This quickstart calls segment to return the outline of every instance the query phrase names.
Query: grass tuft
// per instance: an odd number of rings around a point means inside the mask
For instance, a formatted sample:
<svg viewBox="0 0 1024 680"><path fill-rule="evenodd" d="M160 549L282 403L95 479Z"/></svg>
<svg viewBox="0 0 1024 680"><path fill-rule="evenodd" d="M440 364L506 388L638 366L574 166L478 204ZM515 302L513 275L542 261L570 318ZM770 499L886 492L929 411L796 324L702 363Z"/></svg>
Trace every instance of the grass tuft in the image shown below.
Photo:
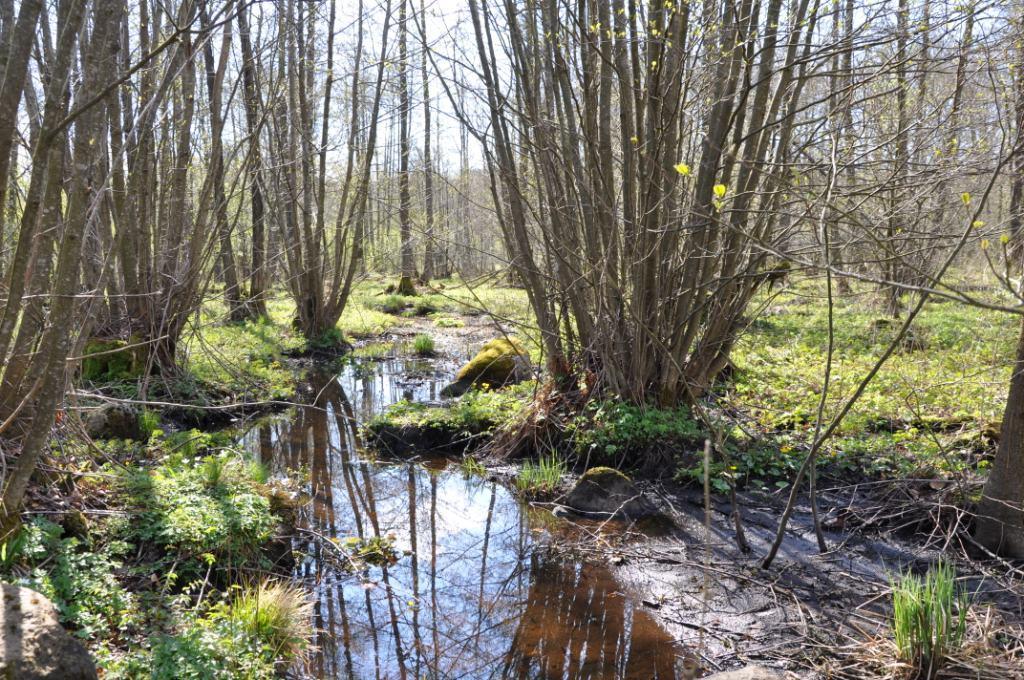
<svg viewBox="0 0 1024 680"><path fill-rule="evenodd" d="M430 335L424 334L420 334L414 337L413 346L415 353L421 356L433 356L435 353L435 344L433 339Z"/></svg>
<svg viewBox="0 0 1024 680"><path fill-rule="evenodd" d="M519 490L529 495L534 495L550 493L557 487L566 469L565 463L554 455L541 457L536 463L529 461L525 461L521 470L516 479L516 485Z"/></svg>
<svg viewBox="0 0 1024 680"><path fill-rule="evenodd" d="M966 626L966 619L969 603L965 593L957 593L955 571L949 563L941 562L923 577L908 573L893 581L893 631L899 660L912 666L914 678L923 680L933 678L951 653L962 647Z"/></svg>
<svg viewBox="0 0 1024 680"><path fill-rule="evenodd" d="M279 659L297 659L304 654L312 634L311 625L313 606L305 590L297 586L274 582L269 582L244 590L221 610L220 614L228 624L235 626L245 634L259 641Z"/></svg>
<svg viewBox="0 0 1024 680"><path fill-rule="evenodd" d="M478 460L470 456L466 456L460 461L460 466L463 474L466 478L477 477L485 477L487 472L486 467Z"/></svg>

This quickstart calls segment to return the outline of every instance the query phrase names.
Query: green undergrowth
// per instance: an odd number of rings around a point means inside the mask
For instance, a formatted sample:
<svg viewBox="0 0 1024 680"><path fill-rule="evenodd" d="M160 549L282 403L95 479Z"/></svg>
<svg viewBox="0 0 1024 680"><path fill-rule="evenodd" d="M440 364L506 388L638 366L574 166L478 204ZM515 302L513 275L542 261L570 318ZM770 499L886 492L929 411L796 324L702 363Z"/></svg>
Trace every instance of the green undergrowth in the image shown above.
<svg viewBox="0 0 1024 680"><path fill-rule="evenodd" d="M929 301L912 327L912 339L902 343L867 388L820 455L823 463L839 470L877 476L903 476L928 471L944 475L985 466L1002 413L1017 333L1017 321L1010 315L949 302ZM766 302L766 310L751 323L733 354L736 370L722 389L726 405L750 420L748 427L801 458L812 438L828 348L828 322L822 282L802 279L784 293ZM835 299L835 357L825 413L826 421L835 415L898 332L900 322L885 317L879 308L876 288L855 285L853 293Z"/></svg>
<svg viewBox="0 0 1024 680"><path fill-rule="evenodd" d="M0 578L44 593L57 606L61 622L91 650L104 678L274 678L304 650L309 637L310 612L306 594L295 587L275 585L272 580L290 575L291 554L287 534L292 482L268 479L267 469L229 446L230 436L189 430L168 435L156 430L148 443L115 440L97 443L104 455L71 439L52 455L73 481L77 497L89 498L88 509L31 515L19 531L0 545Z"/></svg>
<svg viewBox="0 0 1024 680"><path fill-rule="evenodd" d="M700 446L703 439L702 432L687 408L663 409L637 406L616 400L592 400L567 424L566 433L573 452L581 459L588 460L590 465L609 465L624 469L632 467L652 454L666 449L680 455Z"/></svg>
<svg viewBox="0 0 1024 680"><path fill-rule="evenodd" d="M401 401L394 404L368 422L365 429L376 435L386 428L415 428L446 432L453 436L492 434L500 428L517 421L537 387L533 380L499 389L484 389L472 390L443 406L434 406L417 402Z"/></svg>

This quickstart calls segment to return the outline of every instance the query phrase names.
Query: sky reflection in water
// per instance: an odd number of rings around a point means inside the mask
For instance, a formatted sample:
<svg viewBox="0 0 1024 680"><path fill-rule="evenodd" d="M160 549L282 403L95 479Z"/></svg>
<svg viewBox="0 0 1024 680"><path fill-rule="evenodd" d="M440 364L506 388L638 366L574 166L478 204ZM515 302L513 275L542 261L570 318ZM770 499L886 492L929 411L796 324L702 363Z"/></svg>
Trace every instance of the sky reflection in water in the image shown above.
<svg viewBox="0 0 1024 680"><path fill-rule="evenodd" d="M296 575L315 584L317 651L307 668L311 676L327 678L675 678L676 649L664 630L620 592L609 570L601 565L553 558L542 546L567 530L567 525L545 511L529 510L500 484L463 476L459 465L438 459L415 462L370 461L361 456L356 424L401 398L434 401L451 372L426 363L392 359L349 364L340 375L314 379L315 404L265 421L245 434L242 442L277 473L290 469L309 470L313 502L304 507L301 522L325 535L341 538L392 535L402 557L391 567L370 567L360 574L351 574L322 559L317 541L301 547L312 556L299 565Z"/></svg>

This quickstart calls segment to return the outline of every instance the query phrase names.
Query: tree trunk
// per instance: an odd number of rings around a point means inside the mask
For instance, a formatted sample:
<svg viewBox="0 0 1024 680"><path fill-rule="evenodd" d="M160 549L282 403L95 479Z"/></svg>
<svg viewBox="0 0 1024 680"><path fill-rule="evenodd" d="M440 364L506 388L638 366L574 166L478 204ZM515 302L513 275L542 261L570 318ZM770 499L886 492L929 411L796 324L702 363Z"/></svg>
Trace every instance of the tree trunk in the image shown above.
<svg viewBox="0 0 1024 680"><path fill-rule="evenodd" d="M412 242L410 216L409 160L410 152L410 102L408 78L408 53L407 49L408 23L408 0L401 0L399 12L399 61L400 157L398 181L399 185L399 219L401 246L401 260L400 264L401 274L397 292L401 295L415 294L412 281L415 276L415 263Z"/></svg>
<svg viewBox="0 0 1024 680"><path fill-rule="evenodd" d="M983 496L977 512L977 521L974 537L981 544L994 552L1013 558L1024 558L1024 319L1022 321L1015 362L1001 428L998 450L983 492Z"/></svg>
<svg viewBox="0 0 1024 680"><path fill-rule="evenodd" d="M426 18L424 0L421 0L419 26L421 34L421 68L424 120L424 194L425 220L425 244L424 265L422 275L422 281L427 284L435 275L437 258L434 229L434 219L433 168L431 142L431 106L427 65L427 54L428 48L426 32Z"/></svg>
<svg viewBox="0 0 1024 680"><path fill-rule="evenodd" d="M213 216L220 245L219 268L225 286L224 295L232 321L241 321L249 317L249 312L242 298L232 240L232 236L228 216L224 176L222 101L223 82L230 48L231 26L230 21L223 24L223 39L219 62L214 57L210 20L207 9L207 2L203 0L199 5L201 29L206 35L203 50L211 132L211 143L210 172L213 178Z"/></svg>
<svg viewBox="0 0 1024 680"><path fill-rule="evenodd" d="M243 83L246 130L249 137L249 154L246 162L249 176L251 220L252 225L251 242L251 266L249 278L249 307L256 316L267 317L265 297L266 279L265 265L266 256L265 210L262 183L262 159L260 151L260 134L262 127L259 116L261 106L256 79L256 70L247 17L248 6L238 8L239 34L242 58L241 73Z"/></svg>

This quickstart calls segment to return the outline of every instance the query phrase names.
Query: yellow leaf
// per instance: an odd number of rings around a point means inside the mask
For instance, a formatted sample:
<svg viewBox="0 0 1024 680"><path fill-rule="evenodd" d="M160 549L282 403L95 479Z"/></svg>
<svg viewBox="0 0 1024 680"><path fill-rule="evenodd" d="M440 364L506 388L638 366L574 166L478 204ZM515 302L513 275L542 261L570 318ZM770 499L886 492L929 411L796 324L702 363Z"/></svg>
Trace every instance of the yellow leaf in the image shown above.
<svg viewBox="0 0 1024 680"><path fill-rule="evenodd" d="M682 162L675 165L674 168L680 175L685 176L689 176L691 172L689 165Z"/></svg>
<svg viewBox="0 0 1024 680"><path fill-rule="evenodd" d="M981 220L974 220L976 221L972 222L972 227L978 229L982 228L985 224L985 222Z"/></svg>
<svg viewBox="0 0 1024 680"><path fill-rule="evenodd" d="M718 198L722 198L725 196L727 189L725 185L721 184L716 184L713 188L714 193Z"/></svg>
<svg viewBox="0 0 1024 680"><path fill-rule="evenodd" d="M961 199L965 206L970 204L971 198L971 196L969 192L963 192L961 195Z"/></svg>

